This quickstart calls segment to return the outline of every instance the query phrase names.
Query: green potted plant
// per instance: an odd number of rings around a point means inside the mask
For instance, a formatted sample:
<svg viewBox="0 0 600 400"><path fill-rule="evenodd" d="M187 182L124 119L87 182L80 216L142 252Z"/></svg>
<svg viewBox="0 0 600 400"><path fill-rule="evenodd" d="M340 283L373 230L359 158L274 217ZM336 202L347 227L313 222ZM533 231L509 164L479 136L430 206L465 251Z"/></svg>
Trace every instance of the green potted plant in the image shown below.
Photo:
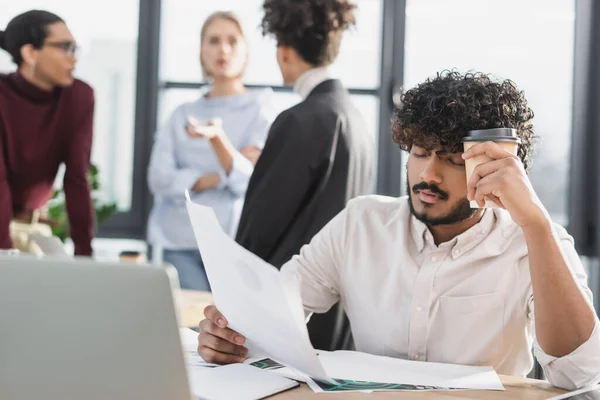
<svg viewBox="0 0 600 400"><path fill-rule="evenodd" d="M66 208L64 192L62 188L54 190L52 199L49 201L47 218L52 229L53 235L57 237L64 242L69 236L68 218ZM117 212L117 206L116 202L103 202L98 197L98 192L100 187L99 172L97 166L92 163L88 175L88 179L90 183L92 201L95 212L96 220L96 225L99 226Z"/></svg>

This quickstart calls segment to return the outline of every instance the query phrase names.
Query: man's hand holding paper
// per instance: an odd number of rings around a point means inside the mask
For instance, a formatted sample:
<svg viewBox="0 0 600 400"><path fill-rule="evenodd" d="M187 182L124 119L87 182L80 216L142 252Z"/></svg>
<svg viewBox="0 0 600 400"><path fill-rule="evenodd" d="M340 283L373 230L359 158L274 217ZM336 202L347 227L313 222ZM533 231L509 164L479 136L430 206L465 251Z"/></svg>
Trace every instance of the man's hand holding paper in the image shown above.
<svg viewBox="0 0 600 400"><path fill-rule="evenodd" d="M227 327L228 323L226 319L218 310L214 305L208 305L204 311L205 319L199 323L200 333L198 341L198 354L207 362L221 364L239 363L243 362L248 354L248 349L243 346L246 340L243 336Z"/></svg>

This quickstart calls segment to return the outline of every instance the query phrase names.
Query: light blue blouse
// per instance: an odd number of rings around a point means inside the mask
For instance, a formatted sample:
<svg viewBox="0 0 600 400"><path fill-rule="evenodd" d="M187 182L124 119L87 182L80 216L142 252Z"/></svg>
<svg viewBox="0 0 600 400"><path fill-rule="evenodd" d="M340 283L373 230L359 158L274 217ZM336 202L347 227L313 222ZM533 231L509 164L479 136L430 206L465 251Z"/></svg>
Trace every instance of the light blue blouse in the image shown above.
<svg viewBox="0 0 600 400"><path fill-rule="evenodd" d="M185 205L185 190L190 189L201 176L218 173L222 179L220 185L216 188L200 192L190 193L194 202L213 208L224 231L233 236L237 227L248 183L253 170L252 163L238 152L246 146L253 145L263 149L270 125L276 116L271 89L248 90L242 95L213 98L202 97L193 102L183 104L176 108L165 126L157 132L148 170L148 181L149 187L154 196L154 206L151 212L148 224L148 240L153 245L168 249L197 249L196 243ZM201 122L217 117L222 119L224 131L236 149L230 174L226 175L209 141L205 139L188 137L185 130L188 116L192 116Z"/></svg>

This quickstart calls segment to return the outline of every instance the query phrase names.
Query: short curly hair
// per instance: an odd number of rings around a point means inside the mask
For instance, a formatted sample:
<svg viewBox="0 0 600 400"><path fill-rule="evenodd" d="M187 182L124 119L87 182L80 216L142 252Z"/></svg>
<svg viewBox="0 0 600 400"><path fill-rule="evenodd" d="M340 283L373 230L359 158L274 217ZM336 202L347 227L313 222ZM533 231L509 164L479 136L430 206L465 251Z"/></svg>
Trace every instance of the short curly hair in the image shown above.
<svg viewBox="0 0 600 400"><path fill-rule="evenodd" d="M534 145L534 134L531 120L535 115L529 107L523 92L518 89L514 82L507 80L497 83L484 73L467 73L463 75L456 71L445 70L402 94L401 105L395 110L392 126L393 139L402 150L409 151L413 145L429 149L442 145L454 152L462 151L462 139L469 130L497 128L514 128L522 142L517 153L527 170L530 166Z"/></svg>
<svg viewBox="0 0 600 400"><path fill-rule="evenodd" d="M356 6L347 0L265 0L263 6L264 14L261 25L263 35L274 35L278 46L288 46L294 48L305 61L316 66L324 66L333 63L338 56L343 32L355 24L354 10Z"/></svg>

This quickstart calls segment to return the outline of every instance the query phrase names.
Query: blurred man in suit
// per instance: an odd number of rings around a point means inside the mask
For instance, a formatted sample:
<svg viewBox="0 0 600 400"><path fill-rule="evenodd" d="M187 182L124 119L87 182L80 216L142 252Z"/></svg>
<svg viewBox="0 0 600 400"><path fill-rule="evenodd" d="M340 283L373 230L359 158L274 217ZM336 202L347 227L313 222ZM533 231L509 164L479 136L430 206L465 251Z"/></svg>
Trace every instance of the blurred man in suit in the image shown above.
<svg viewBox="0 0 600 400"><path fill-rule="evenodd" d="M355 24L354 5L347 0L265 0L262 24L263 34L273 35L277 42L277 59L285 84L292 85L303 101L280 114L271 127L267 141L250 181L236 239L243 246L266 261L278 267L290 260L328 222L343 209L350 198L370 192L373 182L374 146L361 115L351 102L349 93L337 79L330 79L327 66L334 62L339 52L343 32ZM334 308L328 314L313 317L308 326L314 347L328 350L343 347L342 341L346 335L345 320L338 309Z"/></svg>

